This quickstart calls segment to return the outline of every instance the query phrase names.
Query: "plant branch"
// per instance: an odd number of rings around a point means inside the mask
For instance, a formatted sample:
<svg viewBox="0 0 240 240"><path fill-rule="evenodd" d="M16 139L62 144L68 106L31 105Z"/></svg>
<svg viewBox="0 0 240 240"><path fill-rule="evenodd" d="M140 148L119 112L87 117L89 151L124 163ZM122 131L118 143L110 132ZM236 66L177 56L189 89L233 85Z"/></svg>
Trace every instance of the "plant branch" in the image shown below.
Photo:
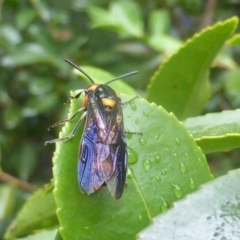
<svg viewBox="0 0 240 240"><path fill-rule="evenodd" d="M208 26L212 24L213 20L213 18L215 10L217 4L217 0L209 0L207 1L206 2L205 9L200 25L199 29L201 30Z"/></svg>
<svg viewBox="0 0 240 240"><path fill-rule="evenodd" d="M6 182L17 186L21 189L25 191L32 192L33 192L38 189L37 188L27 182L14 177L2 171L0 171L0 181Z"/></svg>

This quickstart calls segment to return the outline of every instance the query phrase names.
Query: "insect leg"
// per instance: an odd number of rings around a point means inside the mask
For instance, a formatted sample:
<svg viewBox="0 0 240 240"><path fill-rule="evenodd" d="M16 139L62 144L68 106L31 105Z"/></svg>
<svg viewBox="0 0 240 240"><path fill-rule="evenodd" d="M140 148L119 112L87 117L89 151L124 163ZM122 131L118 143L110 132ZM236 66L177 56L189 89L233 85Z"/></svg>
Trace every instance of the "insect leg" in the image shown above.
<svg viewBox="0 0 240 240"><path fill-rule="evenodd" d="M53 124L52 125L48 127L48 131L52 128L53 128L59 125L63 124L72 120L72 118L73 120L75 116L80 112L86 109L83 107L79 109L78 110L77 112L72 115L74 116L72 116L68 119L62 120Z"/></svg>
<svg viewBox="0 0 240 240"><path fill-rule="evenodd" d="M122 102L122 106L124 106L133 100L137 98L139 98L139 96L135 96L133 97L129 100L123 103Z"/></svg>
<svg viewBox="0 0 240 240"><path fill-rule="evenodd" d="M61 141L66 141L74 137L75 134L82 121L86 116L87 112L84 112L81 117L78 121L74 128L70 134L71 135L69 135L65 137L52 140L48 141L47 141L43 144L45 145L58 142ZM76 116L76 114L80 111L76 112L73 116L74 117L69 118L71 119ZM80 108L79 110L81 110Z"/></svg>
<svg viewBox="0 0 240 240"><path fill-rule="evenodd" d="M144 135L143 134L142 132L137 132L125 131L125 133L132 134Z"/></svg>
<svg viewBox="0 0 240 240"><path fill-rule="evenodd" d="M85 92L85 88L84 90L79 91L79 93L78 93L74 96L69 96L66 103L64 104L70 103L68 102L72 99L78 99L83 92Z"/></svg>

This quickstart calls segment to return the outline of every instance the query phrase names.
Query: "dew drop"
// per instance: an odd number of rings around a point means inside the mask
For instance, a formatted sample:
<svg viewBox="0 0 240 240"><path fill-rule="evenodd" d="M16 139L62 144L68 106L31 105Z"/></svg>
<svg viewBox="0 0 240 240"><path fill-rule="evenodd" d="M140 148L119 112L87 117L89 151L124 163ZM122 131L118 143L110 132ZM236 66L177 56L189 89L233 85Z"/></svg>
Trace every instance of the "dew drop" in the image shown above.
<svg viewBox="0 0 240 240"><path fill-rule="evenodd" d="M134 101L130 101L130 103L129 104L132 111L136 111L137 109L136 105L135 105Z"/></svg>
<svg viewBox="0 0 240 240"><path fill-rule="evenodd" d="M125 135L125 136L127 139L131 139L133 134L127 132Z"/></svg>
<svg viewBox="0 0 240 240"><path fill-rule="evenodd" d="M84 227L85 232L86 231L89 231L91 229L89 228L91 227L88 226Z"/></svg>
<svg viewBox="0 0 240 240"><path fill-rule="evenodd" d="M181 172L185 173L186 171L186 167L184 163L180 163L180 168Z"/></svg>
<svg viewBox="0 0 240 240"><path fill-rule="evenodd" d="M138 221L141 222L142 220L142 215L140 214L138 214Z"/></svg>
<svg viewBox="0 0 240 240"><path fill-rule="evenodd" d="M137 118L136 117L135 124L137 124L141 121L139 120L141 119Z"/></svg>
<svg viewBox="0 0 240 240"><path fill-rule="evenodd" d="M151 166L152 164L150 160L146 159L144 160L143 161L143 165L147 171Z"/></svg>
<svg viewBox="0 0 240 240"><path fill-rule="evenodd" d="M143 111L143 114L147 117L151 116L150 115L149 112Z"/></svg>
<svg viewBox="0 0 240 240"><path fill-rule="evenodd" d="M137 163L138 159L138 155L135 150L131 149L133 148L128 147L127 149L128 153L128 162L130 165L133 164Z"/></svg>
<svg viewBox="0 0 240 240"><path fill-rule="evenodd" d="M165 148L165 150L167 153L171 153L170 149L169 148Z"/></svg>
<svg viewBox="0 0 240 240"><path fill-rule="evenodd" d="M179 139L177 137L175 140L177 145L180 145L181 143Z"/></svg>
<svg viewBox="0 0 240 240"><path fill-rule="evenodd" d="M143 146L146 144L146 140L144 138L140 138L139 141L140 145Z"/></svg>
<svg viewBox="0 0 240 240"><path fill-rule="evenodd" d="M191 190L195 189L196 185L195 187L195 182L194 181L191 177L189 180L190 182L189 187L190 185L190 189L193 189Z"/></svg>
<svg viewBox="0 0 240 240"><path fill-rule="evenodd" d="M150 184L153 183L153 180L148 180L149 185Z"/></svg>
<svg viewBox="0 0 240 240"><path fill-rule="evenodd" d="M167 171L163 169L162 171L161 169L161 174L165 176L167 173Z"/></svg>
<svg viewBox="0 0 240 240"><path fill-rule="evenodd" d="M198 161L201 162L202 162L202 160L199 156Z"/></svg>
<svg viewBox="0 0 240 240"><path fill-rule="evenodd" d="M182 191L180 186L176 184L172 184L174 193L176 197L177 199L178 197L178 199L182 197Z"/></svg>
<svg viewBox="0 0 240 240"><path fill-rule="evenodd" d="M160 154L156 154L155 158L155 162L158 163L160 163L162 159L161 155Z"/></svg>
<svg viewBox="0 0 240 240"><path fill-rule="evenodd" d="M162 212L165 212L168 208L168 206L164 198L162 196L161 198L161 203L162 201L161 206Z"/></svg>
<svg viewBox="0 0 240 240"><path fill-rule="evenodd" d="M177 153L173 153L174 158L178 158L178 154Z"/></svg>
<svg viewBox="0 0 240 240"><path fill-rule="evenodd" d="M133 173L129 167L127 170L127 178L129 179L133 179L134 177Z"/></svg>
<svg viewBox="0 0 240 240"><path fill-rule="evenodd" d="M161 182L161 177L160 176L156 176L156 178L157 182Z"/></svg>
<svg viewBox="0 0 240 240"><path fill-rule="evenodd" d="M186 159L189 160L189 156L188 153L184 153Z"/></svg>
<svg viewBox="0 0 240 240"><path fill-rule="evenodd" d="M158 132L155 136L155 140L158 140L160 136L160 134Z"/></svg>

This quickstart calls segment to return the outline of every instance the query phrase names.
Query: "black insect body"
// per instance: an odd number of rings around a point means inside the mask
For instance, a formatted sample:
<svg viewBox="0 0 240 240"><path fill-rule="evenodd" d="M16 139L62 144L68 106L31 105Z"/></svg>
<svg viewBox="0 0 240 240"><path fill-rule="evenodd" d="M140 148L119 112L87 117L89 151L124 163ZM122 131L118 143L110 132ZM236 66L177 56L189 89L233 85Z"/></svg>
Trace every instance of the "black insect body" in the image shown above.
<svg viewBox="0 0 240 240"><path fill-rule="evenodd" d="M84 112L69 136L63 138L47 141L45 144L68 140L74 136L82 120L86 118L85 126L80 144L78 164L78 179L80 188L86 193L90 194L94 192L104 185L106 184L111 194L115 199L119 199L121 197L124 190L126 176L128 155L127 152L127 146L123 121L122 106L121 100L113 89L108 86L109 83L118 79L137 73L138 72L133 72L123 75L104 84L96 85L93 81L85 72L70 61L66 60L68 62L88 77L93 84L85 90L81 91L75 96L70 98L74 99L79 97L84 92L85 94L83 102L83 107L78 110L70 119L64 120L50 126L53 127L71 120L80 112L84 110Z"/></svg>

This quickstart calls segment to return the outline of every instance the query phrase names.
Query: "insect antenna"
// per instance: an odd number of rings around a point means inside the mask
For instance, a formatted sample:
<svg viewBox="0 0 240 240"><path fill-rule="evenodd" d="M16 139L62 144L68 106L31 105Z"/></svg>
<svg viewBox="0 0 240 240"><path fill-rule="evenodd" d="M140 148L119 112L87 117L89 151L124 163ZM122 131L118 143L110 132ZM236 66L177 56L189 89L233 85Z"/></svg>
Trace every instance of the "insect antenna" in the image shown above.
<svg viewBox="0 0 240 240"><path fill-rule="evenodd" d="M104 84L108 85L110 83L119 79L126 78L127 77L138 73L138 71L134 71L126 74L124 74L111 80Z"/></svg>
<svg viewBox="0 0 240 240"><path fill-rule="evenodd" d="M72 62L70 60L66 59L65 60L65 61L78 70L84 75L94 84L94 82L92 78L82 69Z"/></svg>

